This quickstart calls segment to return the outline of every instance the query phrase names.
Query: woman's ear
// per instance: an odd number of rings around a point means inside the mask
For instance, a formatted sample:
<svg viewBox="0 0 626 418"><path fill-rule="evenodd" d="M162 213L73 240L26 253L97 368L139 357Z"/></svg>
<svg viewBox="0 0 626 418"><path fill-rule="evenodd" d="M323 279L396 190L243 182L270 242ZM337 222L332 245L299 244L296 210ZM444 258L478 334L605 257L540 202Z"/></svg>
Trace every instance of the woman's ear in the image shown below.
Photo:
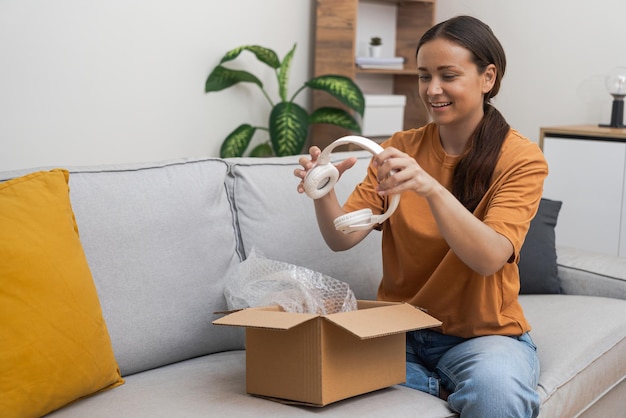
<svg viewBox="0 0 626 418"><path fill-rule="evenodd" d="M497 70L494 64L489 64L486 68L482 75L483 77L483 87L482 92L485 94L489 92L493 87L495 83L496 79Z"/></svg>

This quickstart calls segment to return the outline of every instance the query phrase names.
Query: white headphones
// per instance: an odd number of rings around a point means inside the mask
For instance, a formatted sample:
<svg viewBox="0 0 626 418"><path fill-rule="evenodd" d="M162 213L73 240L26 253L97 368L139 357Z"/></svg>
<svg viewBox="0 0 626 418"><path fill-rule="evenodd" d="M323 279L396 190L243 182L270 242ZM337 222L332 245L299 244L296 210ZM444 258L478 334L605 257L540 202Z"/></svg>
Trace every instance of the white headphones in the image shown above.
<svg viewBox="0 0 626 418"><path fill-rule="evenodd" d="M323 150L317 161L315 167L308 172L304 179L304 189L306 194L313 199L318 199L327 194L335 185L339 177L339 173L337 169L330 161L330 153L338 146L348 144L355 144L369 151L375 156L384 150L382 147L372 140L359 136L345 136L336 140ZM334 224L336 229L346 233L357 230L367 229L383 222L391 216L398 206L400 198L400 194L396 194L391 197L390 204L388 210L384 213L380 215L373 215L371 209L363 209L345 214L335 219Z"/></svg>

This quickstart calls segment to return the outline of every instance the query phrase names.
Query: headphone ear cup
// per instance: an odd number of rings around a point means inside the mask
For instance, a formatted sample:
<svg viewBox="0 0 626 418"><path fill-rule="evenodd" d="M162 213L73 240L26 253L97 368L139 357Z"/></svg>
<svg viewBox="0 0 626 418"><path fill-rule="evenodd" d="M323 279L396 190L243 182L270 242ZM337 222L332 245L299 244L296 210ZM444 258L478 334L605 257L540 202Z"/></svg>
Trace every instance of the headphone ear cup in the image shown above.
<svg viewBox="0 0 626 418"><path fill-rule="evenodd" d="M334 221L334 225L336 229L342 231L346 232L352 230L360 229L364 229L369 227L373 225L371 221L373 214L371 209L363 209L348 213L338 217Z"/></svg>
<svg viewBox="0 0 626 418"><path fill-rule="evenodd" d="M317 199L327 194L335 185L339 177L339 173L337 169L333 164L329 163L330 164L325 164L314 167L306 176L304 180L304 189L306 194L313 199Z"/></svg>

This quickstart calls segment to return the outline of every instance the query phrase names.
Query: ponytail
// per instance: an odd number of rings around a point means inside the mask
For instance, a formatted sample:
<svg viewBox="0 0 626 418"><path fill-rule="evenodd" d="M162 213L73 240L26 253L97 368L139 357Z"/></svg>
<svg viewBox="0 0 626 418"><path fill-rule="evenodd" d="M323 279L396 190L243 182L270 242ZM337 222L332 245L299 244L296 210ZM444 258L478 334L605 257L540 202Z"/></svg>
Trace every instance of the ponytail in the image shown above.
<svg viewBox="0 0 626 418"><path fill-rule="evenodd" d="M468 151L457 164L454 172L452 188L452 192L455 196L469 211L473 212L484 195L489 188L502 145L510 129L509 124L497 109L485 102L483 118L470 138Z"/></svg>

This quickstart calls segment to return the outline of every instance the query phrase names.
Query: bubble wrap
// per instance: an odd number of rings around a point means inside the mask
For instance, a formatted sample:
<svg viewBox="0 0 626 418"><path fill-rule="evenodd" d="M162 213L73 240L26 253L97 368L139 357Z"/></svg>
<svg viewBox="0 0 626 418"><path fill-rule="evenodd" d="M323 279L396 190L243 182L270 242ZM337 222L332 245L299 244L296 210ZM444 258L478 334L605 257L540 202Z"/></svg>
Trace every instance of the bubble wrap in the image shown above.
<svg viewBox="0 0 626 418"><path fill-rule="evenodd" d="M258 306L278 305L288 312L326 314L349 311L357 309L356 299L348 284L306 268L279 261L269 259L253 250L247 259L239 264L230 278L224 292L228 308L232 310Z"/></svg>

